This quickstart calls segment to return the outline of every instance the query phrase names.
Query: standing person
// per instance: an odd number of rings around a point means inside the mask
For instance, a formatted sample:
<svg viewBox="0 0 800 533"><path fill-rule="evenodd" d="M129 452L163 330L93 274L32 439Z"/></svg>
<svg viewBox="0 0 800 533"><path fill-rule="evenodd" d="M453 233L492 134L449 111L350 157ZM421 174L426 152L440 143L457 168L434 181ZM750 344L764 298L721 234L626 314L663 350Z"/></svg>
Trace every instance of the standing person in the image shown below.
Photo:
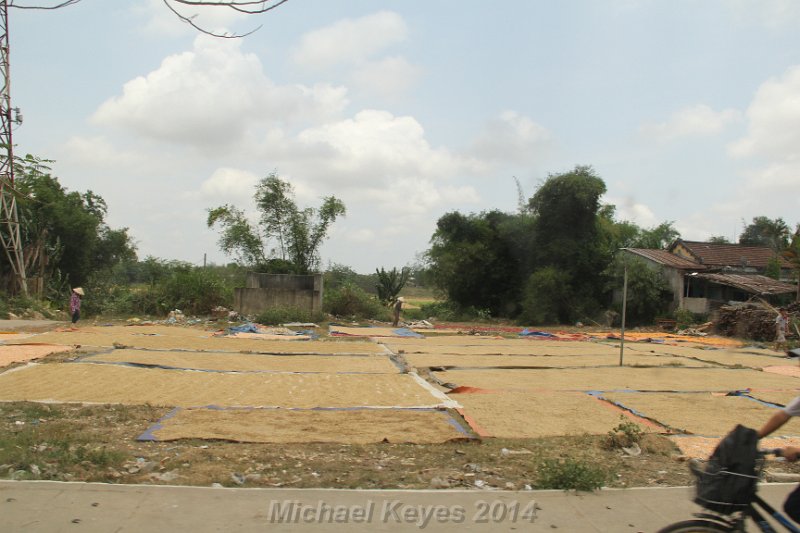
<svg viewBox="0 0 800 533"><path fill-rule="evenodd" d="M777 351L782 351L786 350L786 335L788 331L788 326L789 322L788 311L785 307L781 307L778 315L775 319L776 328L775 349Z"/></svg>
<svg viewBox="0 0 800 533"><path fill-rule="evenodd" d="M393 327L397 327L399 323L400 315L404 301L404 297L398 297L395 302L393 306Z"/></svg>
<svg viewBox="0 0 800 533"><path fill-rule="evenodd" d="M81 300L84 295L84 290L80 287L72 289L69 306L70 305L71 320L74 325L80 318L80 314Z"/></svg>

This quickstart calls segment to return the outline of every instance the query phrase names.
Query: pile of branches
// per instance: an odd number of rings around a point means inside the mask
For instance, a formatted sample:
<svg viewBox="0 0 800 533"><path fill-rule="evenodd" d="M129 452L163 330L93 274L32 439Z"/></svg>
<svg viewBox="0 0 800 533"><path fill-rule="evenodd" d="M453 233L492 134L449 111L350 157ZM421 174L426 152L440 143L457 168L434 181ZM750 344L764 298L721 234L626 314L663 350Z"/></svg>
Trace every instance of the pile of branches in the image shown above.
<svg viewBox="0 0 800 533"><path fill-rule="evenodd" d="M719 319L716 324L717 330L720 334L759 341L770 342L775 340L776 329L775 320L778 313L775 308L767 304L755 302L750 302L741 304L722 306L719 311ZM790 319L796 319L800 314L800 303L795 302L788 306ZM789 335L793 333L791 326Z"/></svg>

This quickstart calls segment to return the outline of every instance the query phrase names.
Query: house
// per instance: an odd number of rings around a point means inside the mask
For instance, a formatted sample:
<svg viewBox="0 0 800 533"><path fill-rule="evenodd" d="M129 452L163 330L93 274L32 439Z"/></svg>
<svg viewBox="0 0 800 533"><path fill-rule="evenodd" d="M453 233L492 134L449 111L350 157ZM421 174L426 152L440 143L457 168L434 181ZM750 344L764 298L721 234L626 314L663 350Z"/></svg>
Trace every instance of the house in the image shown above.
<svg viewBox="0 0 800 533"><path fill-rule="evenodd" d="M777 259L780 270L780 280L791 281L793 272L792 265L783 257L768 247L745 246L737 244L696 242L678 239L669 247L668 252L705 266L710 269L717 269L744 274L765 274L770 263Z"/></svg>
<svg viewBox="0 0 800 533"><path fill-rule="evenodd" d="M746 301L757 296L777 305L793 300L797 290L796 284L790 283L793 273L791 264L769 248L729 244L686 241L679 239L666 250L625 248L625 252L641 259L649 266L661 270L672 291L673 299L670 306L671 310L679 308L702 314L708 313L731 301ZM780 270L780 281L765 276L768 266L777 259Z"/></svg>

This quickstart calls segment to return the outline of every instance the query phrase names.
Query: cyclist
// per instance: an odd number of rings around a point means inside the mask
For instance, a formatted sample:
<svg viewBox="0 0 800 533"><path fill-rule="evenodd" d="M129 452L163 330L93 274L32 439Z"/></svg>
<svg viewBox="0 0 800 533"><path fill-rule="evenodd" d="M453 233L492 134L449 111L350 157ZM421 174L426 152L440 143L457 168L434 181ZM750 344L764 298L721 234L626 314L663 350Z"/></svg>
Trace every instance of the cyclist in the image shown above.
<svg viewBox="0 0 800 533"><path fill-rule="evenodd" d="M800 416L800 396L796 397L782 409L775 413L758 431L758 437L763 438L769 435L784 425L791 417ZM796 522L800 523L800 485L787 497L784 505L784 511ZM800 456L800 448L790 446L782 449L780 454L790 462L797 461ZM787 355L792 358L800 358L800 349L795 349L787 352Z"/></svg>

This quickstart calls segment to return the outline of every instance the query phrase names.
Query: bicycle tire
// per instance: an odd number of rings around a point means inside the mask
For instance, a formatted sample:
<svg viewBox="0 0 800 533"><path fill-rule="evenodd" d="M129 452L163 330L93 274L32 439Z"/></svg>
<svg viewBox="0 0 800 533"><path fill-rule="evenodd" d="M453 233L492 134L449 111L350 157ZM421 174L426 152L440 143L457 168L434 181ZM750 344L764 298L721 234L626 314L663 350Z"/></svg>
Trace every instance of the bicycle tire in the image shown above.
<svg viewBox="0 0 800 533"><path fill-rule="evenodd" d="M693 520L688 520L672 524L661 529L656 533L703 533L726 532L735 531L735 530L721 523L705 519L695 519Z"/></svg>

